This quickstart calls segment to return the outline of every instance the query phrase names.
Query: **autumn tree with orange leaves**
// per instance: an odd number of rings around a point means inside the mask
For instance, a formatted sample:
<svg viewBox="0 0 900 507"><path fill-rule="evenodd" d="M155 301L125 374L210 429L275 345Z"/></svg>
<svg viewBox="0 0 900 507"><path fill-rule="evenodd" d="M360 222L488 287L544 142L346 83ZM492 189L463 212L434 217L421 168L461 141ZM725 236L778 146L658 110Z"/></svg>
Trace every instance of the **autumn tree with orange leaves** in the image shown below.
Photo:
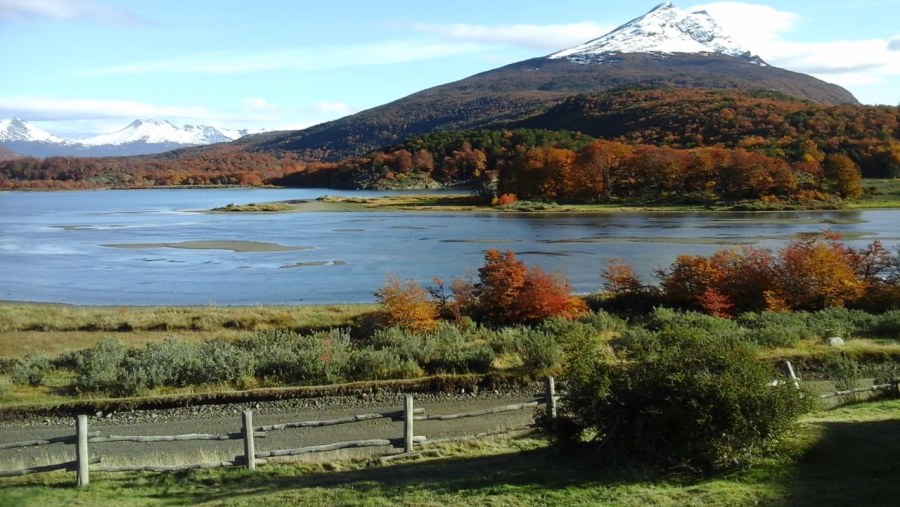
<svg viewBox="0 0 900 507"><path fill-rule="evenodd" d="M842 306L859 299L864 294L865 283L856 273L853 250L840 243L838 236L827 234L824 241L818 238L806 240L794 241L779 251L772 289L766 293L767 306L771 310L819 310L827 307Z"/></svg>
<svg viewBox="0 0 900 507"><path fill-rule="evenodd" d="M837 306L852 306L874 311L900 310L900 253L893 255L877 241L862 249L855 249L842 243L836 234L826 233L822 236L793 241L776 252L760 248L722 249L710 256L681 255L670 266L655 273L660 280L659 291L664 303L675 307L701 311L721 317L732 317L740 313L756 311L814 311Z"/></svg>
<svg viewBox="0 0 900 507"><path fill-rule="evenodd" d="M388 275L383 286L375 294L377 301L382 305L383 309L379 316L382 325L386 327L402 327L414 332L430 331L437 326L439 313L438 304L429 298L429 292L414 280L408 280L404 281L394 275Z"/></svg>
<svg viewBox="0 0 900 507"><path fill-rule="evenodd" d="M535 323L550 317L575 318L587 312L587 307L581 299L572 295L570 286L563 278L554 276L536 267L526 267L522 261L518 260L512 250L502 253L494 249L489 249L485 255L485 264L478 270L480 282L469 284L460 283L453 286L454 295L458 292L467 302L464 312L476 319L498 325Z"/></svg>

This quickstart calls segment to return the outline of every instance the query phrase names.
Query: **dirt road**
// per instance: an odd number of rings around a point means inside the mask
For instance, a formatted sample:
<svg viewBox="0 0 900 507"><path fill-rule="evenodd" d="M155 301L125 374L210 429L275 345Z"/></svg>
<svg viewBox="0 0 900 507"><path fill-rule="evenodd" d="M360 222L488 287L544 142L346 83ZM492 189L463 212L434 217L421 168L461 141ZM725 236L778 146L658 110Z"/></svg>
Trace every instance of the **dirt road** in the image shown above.
<svg viewBox="0 0 900 507"><path fill-rule="evenodd" d="M172 435L194 433L229 433L241 431L241 413L248 408L254 412L254 426L313 420L324 420L360 414L402 410L403 394L385 393L373 397L351 396L181 408L170 410L140 411L116 414L95 414L90 417L89 430L105 435ZM103 456L103 466L154 465L177 465L231 460L242 453L242 440L143 443L91 443L91 456ZM270 432L256 442L257 452L363 439L397 439L403 436L403 423L386 418L328 427L296 429ZM541 394L538 388L507 392L440 394L416 395L416 407L424 408L428 415L453 414L530 401ZM533 422L535 409L517 411L449 421L416 421L415 433L431 440L520 427ZM19 442L74 434L74 420L69 418L44 418L5 423L0 428L0 443ZM57 445L0 451L0 471L74 460L74 445ZM338 451L317 455L308 455L304 459L328 460L389 452L388 447Z"/></svg>

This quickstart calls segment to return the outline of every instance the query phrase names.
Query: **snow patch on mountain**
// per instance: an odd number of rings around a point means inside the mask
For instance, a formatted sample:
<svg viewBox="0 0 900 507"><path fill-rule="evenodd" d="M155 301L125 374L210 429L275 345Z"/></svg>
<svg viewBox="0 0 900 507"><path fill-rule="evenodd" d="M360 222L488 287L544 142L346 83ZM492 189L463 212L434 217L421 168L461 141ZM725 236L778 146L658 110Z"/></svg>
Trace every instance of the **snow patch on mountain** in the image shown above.
<svg viewBox="0 0 900 507"><path fill-rule="evenodd" d="M13 118L8 120L0 120L0 142L33 142L56 143L65 143L66 141L26 122L18 118Z"/></svg>
<svg viewBox="0 0 900 507"><path fill-rule="evenodd" d="M726 34L713 18L705 11L689 13L678 9L670 1L659 5L645 15L635 19L600 37L580 45L551 54L548 58L555 59L564 58L576 63L602 63L608 56L625 53L648 53L666 55L681 53L705 55L724 55L743 59L759 65L767 65L763 61Z"/></svg>
<svg viewBox="0 0 900 507"><path fill-rule="evenodd" d="M124 128L116 132L81 139L67 140L57 137L18 118L0 121L0 143L21 154L40 157L53 156L126 156L158 153L184 147L211 144L231 141L257 131L224 129L209 126L177 125L170 122L148 119L136 120Z"/></svg>
<svg viewBox="0 0 900 507"><path fill-rule="evenodd" d="M168 121L161 121L145 119L134 121L126 127L116 132L73 141L86 146L117 145L132 143L159 144L203 145L235 140L243 135L238 131L221 130L208 126L198 126L188 125L178 126Z"/></svg>

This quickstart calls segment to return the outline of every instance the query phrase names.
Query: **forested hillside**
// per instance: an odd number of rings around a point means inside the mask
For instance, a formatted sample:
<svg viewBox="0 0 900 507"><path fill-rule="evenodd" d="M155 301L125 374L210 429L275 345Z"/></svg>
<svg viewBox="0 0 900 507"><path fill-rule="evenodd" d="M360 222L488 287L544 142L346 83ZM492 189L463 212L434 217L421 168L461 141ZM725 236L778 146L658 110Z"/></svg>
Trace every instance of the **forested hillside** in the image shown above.
<svg viewBox="0 0 900 507"><path fill-rule="evenodd" d="M110 186L131 187L178 185L268 185L344 188L418 188L468 183L489 198L515 193L516 198L565 202L598 202L622 199L701 203L748 200L788 200L833 202L838 198L857 197L861 192L861 177L884 178L900 177L900 108L887 106L821 105L773 93L685 89L626 89L574 96L542 114L495 129L473 130L443 130L409 139L387 148L334 162L304 160L294 151L258 151L255 143L226 144L147 157L88 159L65 158L0 160L0 188L76 188Z"/></svg>
<svg viewBox="0 0 900 507"><path fill-rule="evenodd" d="M737 93L732 91L671 88L667 89L626 89L574 96L544 113L512 125L529 128L574 130L597 137L634 144L649 144L679 148L718 146L747 149L792 162L807 160L821 160L824 154L844 154L860 166L864 177L883 178L900 176L900 106L825 105L794 99L786 95L770 92Z"/></svg>

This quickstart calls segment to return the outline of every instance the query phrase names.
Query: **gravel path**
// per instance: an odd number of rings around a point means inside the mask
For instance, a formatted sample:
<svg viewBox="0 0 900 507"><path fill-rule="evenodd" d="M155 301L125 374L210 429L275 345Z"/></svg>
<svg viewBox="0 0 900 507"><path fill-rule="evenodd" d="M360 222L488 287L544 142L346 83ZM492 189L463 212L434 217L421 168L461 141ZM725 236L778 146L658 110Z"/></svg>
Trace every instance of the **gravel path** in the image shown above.
<svg viewBox="0 0 900 507"><path fill-rule="evenodd" d="M95 413L89 420L89 429L105 435L170 435L192 433L228 433L240 431L242 411L249 409L254 412L254 426L300 421L329 419L367 413L402 410L404 395L396 393L377 393L373 395L338 396L262 402L199 406L162 410L132 411L120 413ZM104 457L104 466L149 465L175 465L231 460L242 453L242 441L225 441L91 444L91 455ZM378 419L328 427L295 429L267 433L265 438L257 440L257 450L262 451L372 438L395 439L403 436L402 422ZM542 394L543 386L499 392L416 394L415 403L430 415L459 413L530 401ZM433 439L522 427L534 421L535 408L449 421L416 421L415 433ZM74 434L74 419L66 417L31 417L16 421L0 423L0 443L17 442ZM74 455L74 446L56 444L15 450L0 450L0 471L71 460ZM326 460L388 453L388 447L326 453L305 458Z"/></svg>

